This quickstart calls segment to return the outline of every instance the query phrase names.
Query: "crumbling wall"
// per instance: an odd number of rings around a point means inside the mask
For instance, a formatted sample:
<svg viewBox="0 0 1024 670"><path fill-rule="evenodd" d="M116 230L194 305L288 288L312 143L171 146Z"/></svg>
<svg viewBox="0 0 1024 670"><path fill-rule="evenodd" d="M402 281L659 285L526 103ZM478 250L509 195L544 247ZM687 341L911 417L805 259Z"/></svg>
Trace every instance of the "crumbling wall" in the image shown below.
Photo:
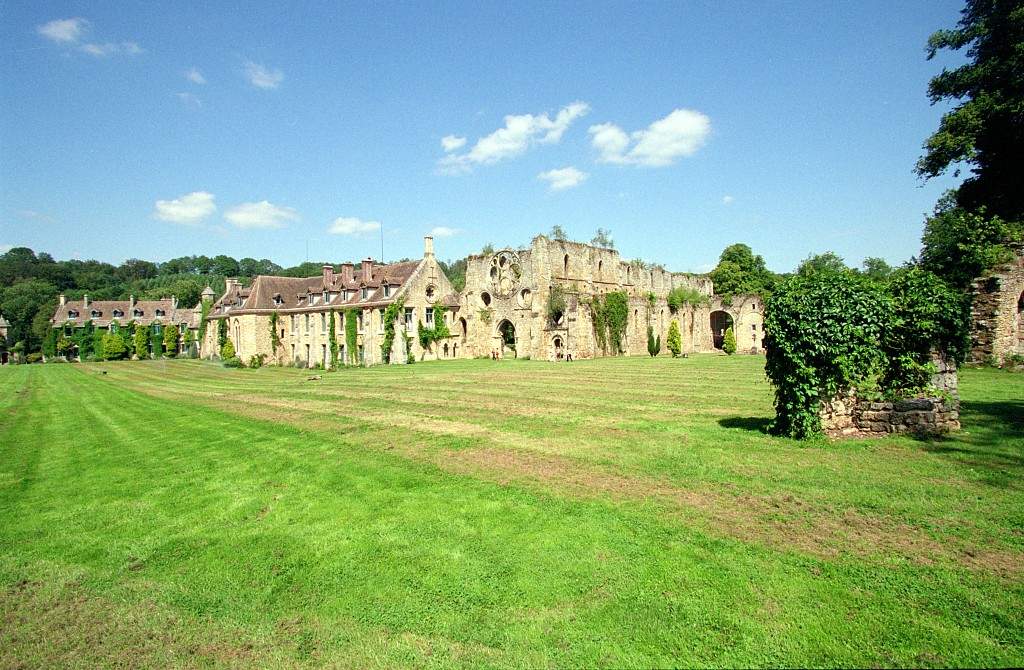
<svg viewBox="0 0 1024 670"><path fill-rule="evenodd" d="M1024 250L1018 249L1015 260L996 269L987 275L975 279L972 285L973 300L972 304L971 347L968 359L971 363L984 364L993 362L1001 366L1010 355L1024 355L1024 325L1019 305L1024 293Z"/></svg>

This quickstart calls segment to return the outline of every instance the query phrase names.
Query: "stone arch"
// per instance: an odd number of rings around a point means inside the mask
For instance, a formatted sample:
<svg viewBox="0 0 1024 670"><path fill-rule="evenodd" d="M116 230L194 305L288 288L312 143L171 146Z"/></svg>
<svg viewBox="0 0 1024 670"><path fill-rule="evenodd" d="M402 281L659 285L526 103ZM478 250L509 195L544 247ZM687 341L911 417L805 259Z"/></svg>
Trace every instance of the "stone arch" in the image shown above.
<svg viewBox="0 0 1024 670"><path fill-rule="evenodd" d="M729 328L734 326L734 318L730 313L724 310L715 310L710 313L710 325L712 333L713 345L716 349L721 349L723 345L725 331Z"/></svg>
<svg viewBox="0 0 1024 670"><path fill-rule="evenodd" d="M516 345L517 343L515 326L507 319L503 319L498 324L495 331L495 337L497 341L497 346L503 358L509 351L514 358L516 355Z"/></svg>
<svg viewBox="0 0 1024 670"><path fill-rule="evenodd" d="M459 320L461 340L464 344L466 342L468 335L468 328L467 321L465 317L460 317Z"/></svg>
<svg viewBox="0 0 1024 670"><path fill-rule="evenodd" d="M565 352L564 345L565 341L562 335L558 334L553 336L551 340L552 350L552 358L555 360L562 360Z"/></svg>

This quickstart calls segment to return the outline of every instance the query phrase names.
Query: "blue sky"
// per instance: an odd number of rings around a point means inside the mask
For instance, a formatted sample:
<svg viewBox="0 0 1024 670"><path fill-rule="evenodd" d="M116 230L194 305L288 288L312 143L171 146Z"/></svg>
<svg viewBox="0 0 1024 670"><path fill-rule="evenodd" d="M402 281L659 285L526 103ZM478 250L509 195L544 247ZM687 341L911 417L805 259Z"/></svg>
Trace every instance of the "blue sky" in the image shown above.
<svg viewBox="0 0 1024 670"><path fill-rule="evenodd" d="M927 80L955 59L924 60L927 35L957 21L962 2L932 0L924 2L620 3L395 3L386 5L201 3L4 3L0 15L0 247L27 246L61 257L162 260L188 254L251 256L289 265L303 261L379 256L382 221L387 259L422 254L422 236L434 230L439 257L458 258L486 244L517 246L558 223L576 239L588 240L599 226L610 230L622 255L663 263L672 270L707 271L727 244L746 241L777 271L788 271L810 253L833 250L855 265L868 255L899 263L918 252L923 216L955 181L951 176L922 184L911 169L945 107L928 104Z"/></svg>

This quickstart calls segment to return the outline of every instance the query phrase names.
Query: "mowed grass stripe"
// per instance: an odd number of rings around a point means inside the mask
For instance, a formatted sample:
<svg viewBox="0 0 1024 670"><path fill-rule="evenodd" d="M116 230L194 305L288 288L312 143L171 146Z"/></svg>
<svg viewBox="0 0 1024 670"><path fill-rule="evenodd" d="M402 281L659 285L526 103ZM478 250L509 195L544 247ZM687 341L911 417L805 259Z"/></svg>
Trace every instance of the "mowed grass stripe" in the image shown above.
<svg viewBox="0 0 1024 670"><path fill-rule="evenodd" d="M4 486L0 500L0 578L7 589L1 605L18 624L1 661L31 648L38 665L54 664L32 640L55 631L46 617L22 616L56 604L74 615L173 627L132 664L161 665L168 659L198 659L216 664L297 664L482 666L823 665L1020 665L1022 644L1020 582L945 560L923 565L894 554L866 558L840 551L828 560L804 553L796 536L771 547L709 534L686 515L669 514L659 505L585 496L548 487L500 485L438 470L433 464L371 445L405 440L411 449L464 454L476 449L427 431L398 431L382 420L332 423L330 412L299 412L286 421L264 421L186 401L189 385L209 376L228 403L303 379L294 370L230 371L201 365L169 363L162 374L153 366L31 366L4 372L32 391L16 422L0 424L1 472L35 459L29 486ZM731 494L753 487L758 474L735 478L730 464L749 448L762 463L762 477L805 489L806 498L848 501L864 493L843 469L807 475L816 457L849 467L872 460L942 473L990 504L1019 501L1020 490L987 486L964 468L960 452L929 452L910 442L800 447L711 421L674 453L695 480L732 482ZM915 487L892 491L912 513L938 522L937 513L957 500L938 486L940 500L914 504ZM978 443L955 442L981 466L990 435L981 430ZM946 514L997 525L1013 517L948 509ZM64 650L98 653L72 624ZM111 654L136 639L115 626ZM625 445L620 458L660 471ZM136 373L161 398L133 392ZM763 396L731 406L738 417ZM370 371L385 388L392 369ZM629 376L644 379L641 360ZM521 372L544 384L527 364ZM432 377L442 366L422 366ZM576 452L564 458L587 464ZM820 477L835 480L832 493ZM590 435L577 436L585 451Z"/></svg>

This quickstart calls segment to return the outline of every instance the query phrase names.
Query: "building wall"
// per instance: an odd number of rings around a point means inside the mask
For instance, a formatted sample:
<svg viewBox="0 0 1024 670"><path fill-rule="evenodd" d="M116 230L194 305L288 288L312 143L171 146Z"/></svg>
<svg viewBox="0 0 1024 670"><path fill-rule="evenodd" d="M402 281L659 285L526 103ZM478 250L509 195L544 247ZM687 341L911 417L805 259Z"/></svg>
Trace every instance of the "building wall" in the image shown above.
<svg viewBox="0 0 1024 670"><path fill-rule="evenodd" d="M976 279L973 284L973 293L970 361L979 364L994 362L1001 366L1010 355L1024 355L1024 315L1021 311L1021 304L1024 299L1024 250L1020 250L1014 261L998 268L987 276Z"/></svg>

